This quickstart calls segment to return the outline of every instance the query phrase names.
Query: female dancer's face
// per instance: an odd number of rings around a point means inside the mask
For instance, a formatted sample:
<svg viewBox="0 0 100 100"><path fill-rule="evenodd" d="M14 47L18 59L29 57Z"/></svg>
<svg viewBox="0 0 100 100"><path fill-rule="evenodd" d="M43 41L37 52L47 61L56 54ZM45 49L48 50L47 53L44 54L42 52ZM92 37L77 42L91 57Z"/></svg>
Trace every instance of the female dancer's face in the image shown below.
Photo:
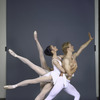
<svg viewBox="0 0 100 100"><path fill-rule="evenodd" d="M56 46L51 45L50 48L51 48L53 52L57 52L58 50Z"/></svg>

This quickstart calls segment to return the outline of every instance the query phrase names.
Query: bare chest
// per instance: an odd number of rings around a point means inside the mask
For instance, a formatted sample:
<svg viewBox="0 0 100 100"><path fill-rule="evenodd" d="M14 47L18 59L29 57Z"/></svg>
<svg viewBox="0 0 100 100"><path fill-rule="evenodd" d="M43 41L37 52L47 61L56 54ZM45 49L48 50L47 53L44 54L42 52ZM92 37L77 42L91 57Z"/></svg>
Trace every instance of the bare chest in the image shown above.
<svg viewBox="0 0 100 100"><path fill-rule="evenodd" d="M77 67L77 63L76 59L72 58L69 60L69 64L71 68Z"/></svg>

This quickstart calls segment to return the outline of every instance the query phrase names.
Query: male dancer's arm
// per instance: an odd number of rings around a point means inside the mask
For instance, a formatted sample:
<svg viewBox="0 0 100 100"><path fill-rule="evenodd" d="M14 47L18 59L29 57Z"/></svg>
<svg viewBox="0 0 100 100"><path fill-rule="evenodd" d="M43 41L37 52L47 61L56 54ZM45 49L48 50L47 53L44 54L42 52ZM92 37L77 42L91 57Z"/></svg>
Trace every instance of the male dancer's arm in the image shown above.
<svg viewBox="0 0 100 100"><path fill-rule="evenodd" d="M72 77L72 76L75 72L77 68L77 66L75 66L72 68L70 68L69 61L67 58L64 58L62 62L63 66L64 70L65 68L65 73L67 73L67 77L66 75L67 79L69 79L69 81Z"/></svg>
<svg viewBox="0 0 100 100"><path fill-rule="evenodd" d="M77 68L77 66L75 66L72 70L71 68L70 74L71 72L71 76L67 76L68 81L69 80L73 77L72 76L75 72Z"/></svg>
<svg viewBox="0 0 100 100"><path fill-rule="evenodd" d="M93 39L90 33L88 33L89 39L88 41L81 46L77 52L72 55L75 57L76 57L80 55L80 54L83 50L84 49L86 48Z"/></svg>
<svg viewBox="0 0 100 100"><path fill-rule="evenodd" d="M75 58L80 55L80 54L83 50L84 49L86 48L93 39L90 33L88 33L89 39L89 40L81 46L77 52L73 54L74 59ZM72 76L75 72L77 68L77 66L75 66L71 71ZM68 79L71 79L73 77L68 77Z"/></svg>
<svg viewBox="0 0 100 100"><path fill-rule="evenodd" d="M69 64L69 60L65 58L64 58L62 62L62 65L65 71L65 74L66 72L68 76L71 77L72 76L71 71L70 65Z"/></svg>

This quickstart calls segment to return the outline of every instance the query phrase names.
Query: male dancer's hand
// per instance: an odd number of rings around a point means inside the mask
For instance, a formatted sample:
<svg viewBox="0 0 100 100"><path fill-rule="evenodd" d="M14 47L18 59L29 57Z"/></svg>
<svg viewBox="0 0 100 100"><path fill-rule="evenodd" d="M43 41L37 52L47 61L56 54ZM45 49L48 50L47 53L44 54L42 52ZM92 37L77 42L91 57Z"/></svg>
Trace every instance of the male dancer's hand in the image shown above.
<svg viewBox="0 0 100 100"><path fill-rule="evenodd" d="M62 74L61 72L59 76L63 76L63 72Z"/></svg>
<svg viewBox="0 0 100 100"><path fill-rule="evenodd" d="M93 40L93 38L90 33L91 32L88 32L89 40Z"/></svg>

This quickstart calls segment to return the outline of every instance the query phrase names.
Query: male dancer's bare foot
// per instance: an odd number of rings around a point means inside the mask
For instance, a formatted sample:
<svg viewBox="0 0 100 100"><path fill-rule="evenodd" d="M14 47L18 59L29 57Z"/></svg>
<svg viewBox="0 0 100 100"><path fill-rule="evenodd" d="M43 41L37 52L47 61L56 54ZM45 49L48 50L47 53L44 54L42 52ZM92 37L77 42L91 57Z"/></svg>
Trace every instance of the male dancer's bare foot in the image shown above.
<svg viewBox="0 0 100 100"><path fill-rule="evenodd" d="M34 39L37 40L37 31L34 31Z"/></svg>
<svg viewBox="0 0 100 100"><path fill-rule="evenodd" d="M3 87L5 88L3 89L15 89L17 85L7 85Z"/></svg>
<svg viewBox="0 0 100 100"><path fill-rule="evenodd" d="M8 50L11 55L15 57L17 57L17 54L12 50L10 49Z"/></svg>

